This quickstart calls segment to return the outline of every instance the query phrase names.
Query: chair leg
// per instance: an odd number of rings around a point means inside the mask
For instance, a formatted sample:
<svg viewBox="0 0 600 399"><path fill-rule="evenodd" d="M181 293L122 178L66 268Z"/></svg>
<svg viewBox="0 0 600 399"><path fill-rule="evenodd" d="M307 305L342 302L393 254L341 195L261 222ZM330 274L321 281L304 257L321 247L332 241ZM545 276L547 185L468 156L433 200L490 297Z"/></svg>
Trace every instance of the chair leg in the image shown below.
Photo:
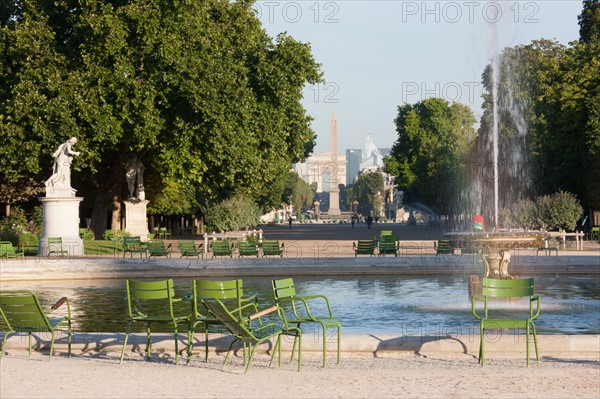
<svg viewBox="0 0 600 399"><path fill-rule="evenodd" d="M536 354L536 362L539 363L538 341L537 339L536 328L534 323L532 321L531 323L533 333L534 345L534 346Z"/></svg>
<svg viewBox="0 0 600 399"><path fill-rule="evenodd" d="M174 334L175 340L175 355L176 365L178 365L178 330L176 325Z"/></svg>
<svg viewBox="0 0 600 399"><path fill-rule="evenodd" d="M337 341L337 363L339 366L341 359L341 326L339 325L337 326L338 332Z"/></svg>
<svg viewBox="0 0 600 399"><path fill-rule="evenodd" d="M72 328L71 321L69 318L68 323L68 357L71 357L72 337Z"/></svg>
<svg viewBox="0 0 600 399"><path fill-rule="evenodd" d="M186 364L189 364L191 357L192 353L193 337L193 329L191 325L192 324L188 325L188 342L187 355L187 359Z"/></svg>
<svg viewBox="0 0 600 399"><path fill-rule="evenodd" d="M250 350L248 362L247 362L245 370L245 374L247 373L251 366L254 354L256 349L258 345L258 343L256 343L253 345L249 344Z"/></svg>
<svg viewBox="0 0 600 399"><path fill-rule="evenodd" d="M326 329L324 325L322 325L323 335L323 366L325 369L326 365L326 349L327 333Z"/></svg>
<svg viewBox="0 0 600 399"><path fill-rule="evenodd" d="M129 333L130 333L131 322L129 322L125 333L124 341L121 353L120 361L120 365L122 363L124 356L125 349L127 342Z"/></svg>
<svg viewBox="0 0 600 399"><path fill-rule="evenodd" d="M54 346L55 334L53 329L51 332L51 344L49 356L49 362L52 358Z"/></svg>
<svg viewBox="0 0 600 399"><path fill-rule="evenodd" d="M7 331L4 336L2 345L0 355L0 359L1 361L4 355L4 351L6 342L8 337L12 332L13 331Z"/></svg>
<svg viewBox="0 0 600 399"><path fill-rule="evenodd" d="M485 330L482 325L482 327L480 329L480 343L479 358L479 362L483 367L484 363L484 348L485 334Z"/></svg>
<svg viewBox="0 0 600 399"><path fill-rule="evenodd" d="M150 360L151 352L151 334L150 323L148 323L147 328L147 345L146 349L147 353L147 360Z"/></svg>
<svg viewBox="0 0 600 399"><path fill-rule="evenodd" d="M28 343L29 357L31 357L32 349L32 334L30 331L28 334Z"/></svg>
<svg viewBox="0 0 600 399"><path fill-rule="evenodd" d="M272 365L276 351L278 354L278 364L280 368L281 366L281 334L279 334L276 339L275 346L273 349L269 365L269 367L272 367Z"/></svg>
<svg viewBox="0 0 600 399"><path fill-rule="evenodd" d="M526 362L527 368L529 365L529 357L530 352L529 349L529 345L530 329L529 322L527 322L526 327L526 353L527 359L526 357Z"/></svg>
<svg viewBox="0 0 600 399"><path fill-rule="evenodd" d="M205 362L208 362L209 348L209 336L208 325L206 325L205 328Z"/></svg>
<svg viewBox="0 0 600 399"><path fill-rule="evenodd" d="M239 339L238 340L237 338L233 340L228 349L228 351L226 355L225 362L224 360L223 368L225 368L225 367L228 362L233 346Z"/></svg>

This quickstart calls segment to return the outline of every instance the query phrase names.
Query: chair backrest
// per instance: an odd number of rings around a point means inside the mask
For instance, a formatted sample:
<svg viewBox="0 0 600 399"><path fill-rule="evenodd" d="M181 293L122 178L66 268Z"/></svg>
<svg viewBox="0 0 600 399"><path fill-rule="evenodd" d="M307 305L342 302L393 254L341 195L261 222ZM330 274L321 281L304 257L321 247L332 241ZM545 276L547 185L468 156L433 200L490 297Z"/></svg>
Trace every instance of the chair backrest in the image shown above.
<svg viewBox="0 0 600 399"><path fill-rule="evenodd" d="M141 241L140 236L124 236L122 237L124 250L133 249L139 248L141 245Z"/></svg>
<svg viewBox="0 0 600 399"><path fill-rule="evenodd" d="M192 255L194 256L198 255L197 247L196 246L194 241L187 240L183 240L178 242L179 249L182 254Z"/></svg>
<svg viewBox="0 0 600 399"><path fill-rule="evenodd" d="M391 236L392 234L392 230L383 230L380 232L380 236L382 237L387 236Z"/></svg>
<svg viewBox="0 0 600 399"><path fill-rule="evenodd" d="M284 278L286 279L272 280L272 286L275 299L277 300L293 298L296 294L293 278Z"/></svg>
<svg viewBox="0 0 600 399"><path fill-rule="evenodd" d="M4 256L13 255L15 254L15 249L11 241L0 241L0 257Z"/></svg>
<svg viewBox="0 0 600 399"><path fill-rule="evenodd" d="M51 331L51 326L45 314L35 293L27 290L12 290L10 291L0 291L0 313L4 322L8 327L14 331Z"/></svg>
<svg viewBox="0 0 600 399"><path fill-rule="evenodd" d="M370 251L374 250L375 246L375 241L373 240L359 240L357 244L357 247L358 251Z"/></svg>
<svg viewBox="0 0 600 399"><path fill-rule="evenodd" d="M278 254L282 253L282 249L281 248L278 240L264 240L262 244L263 253L268 254Z"/></svg>
<svg viewBox="0 0 600 399"><path fill-rule="evenodd" d="M47 242L49 245L52 244L58 245L62 245L62 237L48 237Z"/></svg>
<svg viewBox="0 0 600 399"><path fill-rule="evenodd" d="M534 278L510 279L500 279L484 278L482 282L482 295L488 297L521 297L534 295Z"/></svg>
<svg viewBox="0 0 600 399"><path fill-rule="evenodd" d="M226 240L215 240L212 242L212 246L213 250L222 251L227 251L231 248L229 240L225 239Z"/></svg>
<svg viewBox="0 0 600 399"><path fill-rule="evenodd" d="M173 300L175 297L174 284L172 279L159 281L138 281L126 280L126 285L128 304L129 315L132 317L144 314L156 313L157 309L153 302L160 300L164 301L168 303L170 317L174 319L173 304Z"/></svg>
<svg viewBox="0 0 600 399"><path fill-rule="evenodd" d="M253 253L257 252L258 246L257 247L257 242L251 241L239 241L238 246L239 251L243 253Z"/></svg>
<svg viewBox="0 0 600 399"><path fill-rule="evenodd" d="M241 307L243 295L243 282L241 279L216 281L204 280L199 280L195 279L193 282L193 295L194 297L193 306L195 314L201 314L205 309L200 310L198 305L208 299L217 299L223 301L228 301L235 302L237 310Z"/></svg>
<svg viewBox="0 0 600 399"><path fill-rule="evenodd" d="M228 331L236 337L244 341L255 341L257 340L255 336L249 328L250 325L241 320L241 314L235 314L238 312L230 310L224 302L216 298L203 298L202 302L211 314L222 323Z"/></svg>
<svg viewBox="0 0 600 399"><path fill-rule="evenodd" d="M152 253L166 253L166 251L163 240L151 240L146 243L148 250Z"/></svg>

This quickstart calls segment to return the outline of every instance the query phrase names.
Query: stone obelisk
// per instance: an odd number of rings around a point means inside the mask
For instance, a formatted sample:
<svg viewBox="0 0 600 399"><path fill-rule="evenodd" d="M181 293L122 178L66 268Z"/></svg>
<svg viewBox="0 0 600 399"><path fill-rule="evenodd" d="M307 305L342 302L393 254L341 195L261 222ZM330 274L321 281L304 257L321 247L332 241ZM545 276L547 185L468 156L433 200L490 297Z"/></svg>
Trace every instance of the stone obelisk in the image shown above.
<svg viewBox="0 0 600 399"><path fill-rule="evenodd" d="M331 163L333 167L330 173L329 180L330 178L329 187L329 206L328 215L340 215L339 200L338 173L337 140L337 122L335 113L333 113L331 124Z"/></svg>

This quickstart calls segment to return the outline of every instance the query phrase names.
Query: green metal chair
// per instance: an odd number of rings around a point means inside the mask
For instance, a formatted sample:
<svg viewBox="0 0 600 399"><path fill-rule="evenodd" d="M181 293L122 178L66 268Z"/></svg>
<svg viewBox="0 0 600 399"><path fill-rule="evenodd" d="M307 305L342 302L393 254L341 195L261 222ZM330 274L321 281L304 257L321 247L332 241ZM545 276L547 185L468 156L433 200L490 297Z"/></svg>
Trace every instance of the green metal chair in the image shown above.
<svg viewBox="0 0 600 399"><path fill-rule="evenodd" d="M183 240L178 242L178 245L181 256L179 257L184 257L188 258L190 256L194 256L198 258L203 257L204 253L202 250L203 244L196 246L195 242L191 240Z"/></svg>
<svg viewBox="0 0 600 399"><path fill-rule="evenodd" d="M287 327L290 324L296 324L296 328L301 328L302 323L315 323L321 325L323 332L323 367L326 367L326 357L327 329L332 328L337 328L337 364L340 364L341 332L341 326L339 320L334 317L331 308L328 298L323 295L297 296L293 279L287 277L286 279L272 280L272 286L275 299L278 309L279 316ZM309 301L316 300L324 301L327 311L327 315L323 316L314 316L309 307ZM292 360L294 355L295 341L292 351Z"/></svg>
<svg viewBox="0 0 600 399"><path fill-rule="evenodd" d="M264 240L261 245L263 257L268 256L278 256L283 257L284 251L284 243L280 244L278 240Z"/></svg>
<svg viewBox="0 0 600 399"><path fill-rule="evenodd" d="M0 291L0 315L4 324L8 327L4 337L0 355L0 359L2 359L6 342L9 336L14 333L28 333L29 349L29 356L31 356L32 346L32 333L36 332L41 333L51 332L51 343L49 357L51 361L53 353L55 337L55 333L65 322L67 323L68 345L68 355L71 356L71 344L72 338L70 304L68 298L64 297L57 301L48 312L44 311L39 300L34 292L27 290L13 290L11 291ZM67 314L59 317L48 317L48 314L61 307L65 302L67 305Z"/></svg>
<svg viewBox="0 0 600 399"><path fill-rule="evenodd" d="M125 258L126 254L130 252L130 257L132 258L134 253L139 254L141 259L143 255L147 255L147 250L146 243L141 242L140 236L122 236L123 250L123 258Z"/></svg>
<svg viewBox="0 0 600 399"><path fill-rule="evenodd" d="M230 241L226 239L224 240L216 240L212 241L211 245L211 249L213 254L213 258L217 256L227 256L232 257L233 251L232 245L231 245Z"/></svg>
<svg viewBox="0 0 600 399"><path fill-rule="evenodd" d="M66 254L67 255L68 255L68 251L64 249L63 250L63 246L62 237L48 237L47 241L48 251L48 256L53 255L60 255L61 257Z"/></svg>
<svg viewBox="0 0 600 399"><path fill-rule="evenodd" d="M358 243L353 242L353 249L355 253L355 258L359 255L367 255L374 256L374 252L376 247L376 243L375 240L359 240Z"/></svg>
<svg viewBox="0 0 600 399"><path fill-rule="evenodd" d="M233 309L221 299L215 298L204 297L200 299L212 316L216 319L232 334L234 338L229 347L223 366L225 368L229 360L233 346L238 342L244 343L244 354L245 374L250 369L256 349L259 345L271 339L275 339L275 344L269 365L271 367L276 351L278 355L279 366L281 363L281 335L290 335L294 336L294 343L299 340L298 372L301 368L301 344L302 340L301 329L294 327L282 326L276 323L270 323L266 324L262 322L261 316L276 311L279 309L275 306L259 312L256 303L248 303L237 309ZM240 317L240 313L246 310L255 311L251 315ZM250 347L249 357L246 362L246 344Z"/></svg>
<svg viewBox="0 0 600 399"><path fill-rule="evenodd" d="M188 326L188 357L190 357L192 337L191 319L189 315L181 316L175 315L173 304L182 300L175 297L174 286L173 279L168 280L147 282L126 280L126 285L129 319L126 331L120 359L120 363L122 363L127 342L133 324L140 322L146 324L147 336L147 359L150 360L151 350L151 324L155 323L162 324L168 324L173 327L175 342L175 356L176 364L178 364L178 327L181 323Z"/></svg>
<svg viewBox="0 0 600 399"><path fill-rule="evenodd" d="M471 300L472 308L472 313L476 319L480 320L480 339L479 362L483 367L485 358L484 353L485 330L490 329L522 329L526 331L526 352L527 366L529 365L530 351L529 352L530 331L532 331L536 355L536 359L539 363L539 357L535 324L533 321L540 313L540 303L541 299L539 295L534 295L534 278L512 279L498 279L484 278L482 282L482 296L472 296ZM512 319L493 317L490 316L491 311L488 307L490 298L517 298L519 297L528 297L529 307L528 316L524 318ZM483 301L483 313L481 316L476 309L476 301ZM535 311L532 303L536 303Z"/></svg>
<svg viewBox="0 0 600 399"><path fill-rule="evenodd" d="M148 252L148 257L154 257L163 256L169 258L171 257L171 244L167 244L166 248L163 240L151 240L146 243L146 248Z"/></svg>
<svg viewBox="0 0 600 399"><path fill-rule="evenodd" d="M398 237L393 235L382 235L378 245L379 252L379 256L384 256L387 254L393 254L397 257L399 253L399 248Z"/></svg>
<svg viewBox="0 0 600 399"><path fill-rule="evenodd" d="M21 257L19 258L24 259L24 252L23 250L17 251L14 247L11 241L0 241L0 258L6 258L8 261L8 258L16 258Z"/></svg>
<svg viewBox="0 0 600 399"><path fill-rule="evenodd" d="M238 243L238 255L239 257L246 256L254 256L259 257L258 244L256 241L245 241L243 240Z"/></svg>
<svg viewBox="0 0 600 399"><path fill-rule="evenodd" d="M216 298L226 303L238 312L238 318L243 319L243 314L244 304L249 303L256 303L257 299L256 296L244 297L243 286L243 282L240 278L235 280L214 281L206 280L193 280L193 299L192 303L194 319L192 328L194 332L198 325L204 325L205 335L205 361L208 361L208 349L209 333L215 326L214 330L217 330L224 325L220 321L210 314L202 302L202 298Z"/></svg>

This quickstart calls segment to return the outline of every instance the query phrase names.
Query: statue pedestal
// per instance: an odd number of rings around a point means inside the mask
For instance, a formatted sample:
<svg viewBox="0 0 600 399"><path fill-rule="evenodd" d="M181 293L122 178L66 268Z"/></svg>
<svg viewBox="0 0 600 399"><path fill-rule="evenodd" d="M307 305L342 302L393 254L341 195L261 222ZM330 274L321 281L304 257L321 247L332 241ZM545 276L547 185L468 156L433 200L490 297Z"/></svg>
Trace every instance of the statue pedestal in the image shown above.
<svg viewBox="0 0 600 399"><path fill-rule="evenodd" d="M82 239L79 236L79 203L84 199L80 197L43 197L38 199L42 202L43 210L43 214L42 235L39 241L38 248L38 254L45 257L48 253L48 237L62 237L63 249L68 251L69 256L84 256L84 247Z"/></svg>
<svg viewBox="0 0 600 399"><path fill-rule="evenodd" d="M131 234L131 236L139 236L141 241L146 241L149 233L146 212L146 208L149 201L145 200L127 200L123 202L125 206L125 230Z"/></svg>

